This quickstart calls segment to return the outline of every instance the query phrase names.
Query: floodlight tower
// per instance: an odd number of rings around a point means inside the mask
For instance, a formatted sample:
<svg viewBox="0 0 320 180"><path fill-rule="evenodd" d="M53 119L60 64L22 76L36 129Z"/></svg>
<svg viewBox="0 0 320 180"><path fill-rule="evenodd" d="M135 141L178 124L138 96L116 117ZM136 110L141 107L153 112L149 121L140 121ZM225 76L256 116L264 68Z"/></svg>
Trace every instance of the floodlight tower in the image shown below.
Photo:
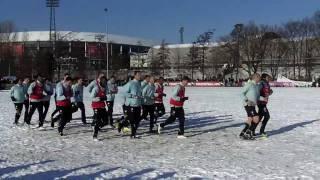
<svg viewBox="0 0 320 180"><path fill-rule="evenodd" d="M46 0L46 7L50 8L50 22L49 37L50 43L51 41L53 51L55 50L56 34L56 25L55 10L58 6L59 7L60 0Z"/></svg>
<svg viewBox="0 0 320 180"><path fill-rule="evenodd" d="M182 27L179 29L180 37L180 43L183 44L184 42L184 27Z"/></svg>
<svg viewBox="0 0 320 180"><path fill-rule="evenodd" d="M56 60L56 56L55 49L57 37L56 34L56 26L55 9L60 6L59 5L60 0L46 0L46 7L50 8L50 22L49 37L50 43L52 47L52 56L50 62L50 73L53 79L54 77L54 71L58 66L58 79L60 79L60 71L61 67L59 62Z"/></svg>

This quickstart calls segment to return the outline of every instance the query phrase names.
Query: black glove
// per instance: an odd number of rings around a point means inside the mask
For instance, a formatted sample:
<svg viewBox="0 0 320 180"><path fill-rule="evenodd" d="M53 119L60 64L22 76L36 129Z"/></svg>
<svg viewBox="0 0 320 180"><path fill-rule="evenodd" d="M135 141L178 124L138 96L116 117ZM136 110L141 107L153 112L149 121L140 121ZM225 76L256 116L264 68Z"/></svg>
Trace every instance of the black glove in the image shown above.
<svg viewBox="0 0 320 180"><path fill-rule="evenodd" d="M12 95L11 98L12 101L16 101L16 100Z"/></svg>
<svg viewBox="0 0 320 180"><path fill-rule="evenodd" d="M78 96L80 93L80 91L75 91L75 96Z"/></svg>
<svg viewBox="0 0 320 180"><path fill-rule="evenodd" d="M166 97L166 94L163 94L163 97Z"/></svg>
<svg viewBox="0 0 320 180"><path fill-rule="evenodd" d="M270 90L270 95L274 94L273 93L273 90L271 88Z"/></svg>
<svg viewBox="0 0 320 180"><path fill-rule="evenodd" d="M106 101L107 99L107 97L100 97L100 101Z"/></svg>
<svg viewBox="0 0 320 180"><path fill-rule="evenodd" d="M185 101L189 99L188 97L184 97L183 96L182 101Z"/></svg>

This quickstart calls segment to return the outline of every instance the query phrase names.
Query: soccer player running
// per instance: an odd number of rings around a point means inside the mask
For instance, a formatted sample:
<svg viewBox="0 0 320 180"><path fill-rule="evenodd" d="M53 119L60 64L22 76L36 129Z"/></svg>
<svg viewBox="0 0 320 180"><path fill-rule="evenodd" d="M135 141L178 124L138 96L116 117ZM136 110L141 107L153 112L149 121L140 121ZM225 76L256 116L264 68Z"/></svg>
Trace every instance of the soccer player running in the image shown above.
<svg viewBox="0 0 320 180"><path fill-rule="evenodd" d="M267 105L269 100L269 96L271 96L273 92L273 91L270 86L269 83L272 78L271 76L265 73L264 72L261 76L261 80L259 84L260 92L260 98L258 102L258 107L259 121L263 121L262 122L260 130L260 135L265 138L267 137L267 134L265 133L265 129L268 122L270 118L269 109L268 111Z"/></svg>
<svg viewBox="0 0 320 180"><path fill-rule="evenodd" d="M98 84L92 90L90 95L92 99L92 103L91 105L93 109L94 113L94 125L93 123L94 128L93 139L98 142L97 135L98 137L98 133L102 127L106 125L108 120L108 116L106 108L106 104L105 102L107 99L107 90L108 92L107 85L107 80L104 76L100 78Z"/></svg>
<svg viewBox="0 0 320 180"><path fill-rule="evenodd" d="M91 94L92 90L99 85L101 78L106 78L104 73L100 72L100 74L99 72L97 78L91 81L87 87L89 94ZM91 126L94 126L95 124L95 122L94 122L96 118L94 116L95 116L95 112L93 116L93 121L92 120Z"/></svg>
<svg viewBox="0 0 320 180"><path fill-rule="evenodd" d="M150 76L149 75L145 75L144 78L144 79L141 83L141 88L142 90L148 85L150 80ZM143 101L142 103L142 112L147 111L146 109L145 111L146 106ZM142 114L141 118L146 120L147 118L145 113L142 113Z"/></svg>
<svg viewBox="0 0 320 180"><path fill-rule="evenodd" d="M26 98L25 96L24 106L25 108L24 118L24 122L26 122L28 118L29 104L29 96L27 92L28 92L28 89L30 85L30 79L31 78L27 77L25 79L24 77L23 86L25 93Z"/></svg>
<svg viewBox="0 0 320 180"><path fill-rule="evenodd" d="M12 87L10 91L10 95L11 99L14 104L16 111L14 123L16 125L18 125L19 117L20 119L21 114L24 104L24 103L26 99L26 93L23 85L23 81L22 79L18 79L16 84ZM27 112L27 109L26 110Z"/></svg>
<svg viewBox="0 0 320 180"><path fill-rule="evenodd" d="M44 91L45 91L47 95L42 98L43 108L44 108L43 117L45 119L49 109L50 105L50 101L52 94L53 96L53 90L54 92L53 86L49 79L47 78L46 77L44 84Z"/></svg>
<svg viewBox="0 0 320 180"><path fill-rule="evenodd" d="M35 82L31 83L28 89L29 98L30 102L30 108L28 114L28 118L26 122L29 126L34 113L36 109L37 109L39 116L39 124L38 128L42 128L43 126L44 121L43 112L43 107L42 98L48 94L44 91L44 84L43 77L40 75L36 75L35 78L36 78Z"/></svg>
<svg viewBox="0 0 320 180"><path fill-rule="evenodd" d="M164 92L164 87L163 82L164 84L164 79L165 78L161 77L157 80L156 79L155 88L155 123L157 123L157 119L165 114L165 108L163 102L163 97L166 97L166 94Z"/></svg>
<svg viewBox="0 0 320 180"><path fill-rule="evenodd" d="M181 83L177 84L174 89L173 92L172 96L170 100L170 104L171 108L170 117L164 122L159 124L158 127L158 133L161 134L161 130L167 125L173 123L178 117L179 121L179 125L178 138L186 138L184 135L184 131L185 115L183 105L184 107L184 102L189 99L189 98L185 96L185 87L188 85L189 79L187 76L183 77Z"/></svg>
<svg viewBox="0 0 320 180"><path fill-rule="evenodd" d="M155 92L154 77L151 76L149 82L150 83L146 85L142 92L144 108L143 115L141 116L146 117L149 115L150 115L150 122L149 131L150 133L154 133L157 132L153 130L154 126L155 114L154 116L155 106Z"/></svg>
<svg viewBox="0 0 320 180"><path fill-rule="evenodd" d="M54 111L51 115L51 127L54 127L54 122L55 122L59 119L60 119L59 115L56 117L54 117L58 112L60 115L59 111L59 107L56 105L56 109ZM55 101L55 105L57 101L57 95L56 90L59 85L60 87L65 80L66 82L66 78L70 77L72 76L68 73L65 73L64 75L64 79L56 84L55 94L54 97Z"/></svg>
<svg viewBox="0 0 320 180"><path fill-rule="evenodd" d="M83 78L77 78L77 83L73 85L72 86L73 96L71 100L72 102L72 113L74 113L78 111L79 108L81 112L81 119L83 124L87 124L86 119L85 106L83 102L83 91L84 87L83 82Z"/></svg>
<svg viewBox="0 0 320 180"><path fill-rule="evenodd" d="M137 129L138 129L141 118L141 114L142 94L142 90L140 81L141 77L141 76L140 72L136 71L135 73L134 71L134 78L131 82L130 80L129 84L125 87L124 91L126 95L126 101L125 103L127 107L128 113L128 117L130 122L131 128L131 138L140 138L136 136Z"/></svg>
<svg viewBox="0 0 320 180"><path fill-rule="evenodd" d="M57 102L56 103L59 110L59 114L60 120L58 129L58 133L62 136L64 135L63 132L64 128L67 123L71 121L72 117L72 110L71 99L73 95L72 89L71 87L72 83L72 79L71 77L67 77L61 84L62 85L57 86L56 89Z"/></svg>
<svg viewBox="0 0 320 180"><path fill-rule="evenodd" d="M252 140L254 139L253 133L256 126L259 122L259 116L257 112L256 111L256 106L260 95L259 88L260 75L258 73L254 73L244 87L241 93L241 97L243 101L244 107L246 111L248 117L244 128L240 134L240 138Z"/></svg>
<svg viewBox="0 0 320 180"><path fill-rule="evenodd" d="M113 118L113 112L115 96L118 92L118 88L116 82L115 76L111 76L111 78L108 82L107 84L108 88L107 100L108 114L108 119L109 125L113 128L115 128Z"/></svg>
<svg viewBox="0 0 320 180"><path fill-rule="evenodd" d="M124 134L127 130L128 131L130 123L129 122L128 111L128 107L126 105L126 95L127 97L125 90L130 84L130 81L133 80L134 77L130 76L130 78L129 76L127 82L122 88L122 90L120 94L121 100L122 105L123 115L119 121L118 124L118 131L120 134L121 130Z"/></svg>

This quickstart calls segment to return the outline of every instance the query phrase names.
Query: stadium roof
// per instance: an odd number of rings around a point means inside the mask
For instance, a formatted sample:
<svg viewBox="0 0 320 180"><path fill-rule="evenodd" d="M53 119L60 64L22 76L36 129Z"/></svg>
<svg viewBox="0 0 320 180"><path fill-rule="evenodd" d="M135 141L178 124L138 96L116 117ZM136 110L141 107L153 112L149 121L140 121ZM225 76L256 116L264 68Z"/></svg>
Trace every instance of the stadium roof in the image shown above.
<svg viewBox="0 0 320 180"><path fill-rule="evenodd" d="M192 43L189 43L185 44L169 44L165 46L168 46L166 47L170 49L181 48L190 48L194 45ZM211 42L205 46L210 47L219 47L217 46L222 45L220 44L215 42ZM161 46L161 45L157 45L152 47L155 49L159 49ZM195 46L199 46L198 47L201 45L196 44Z"/></svg>
<svg viewBox="0 0 320 180"><path fill-rule="evenodd" d="M62 31L57 31L57 40L68 41L73 41L94 42L106 42L106 38L105 33L84 32ZM10 34L10 40L13 42L39 41L49 41L49 31L28 31L24 32L15 32ZM137 45L148 46L150 47L157 43L153 41L138 38L119 35L112 34L108 34L109 43L110 42L117 44Z"/></svg>

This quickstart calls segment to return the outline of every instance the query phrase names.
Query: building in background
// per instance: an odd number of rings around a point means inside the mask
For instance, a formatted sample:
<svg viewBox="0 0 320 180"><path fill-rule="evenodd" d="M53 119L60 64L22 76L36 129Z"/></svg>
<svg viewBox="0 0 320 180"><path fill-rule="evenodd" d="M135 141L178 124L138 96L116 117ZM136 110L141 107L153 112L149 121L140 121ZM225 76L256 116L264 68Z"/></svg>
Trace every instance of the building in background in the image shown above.
<svg viewBox="0 0 320 180"><path fill-rule="evenodd" d="M6 38L1 38L0 45L0 76L10 76L14 75L18 77L32 76L38 72L48 77L52 77L56 80L60 79L64 73L68 72L78 76L82 76L89 79L93 79L100 70L106 72L107 63L105 55L109 54L109 75L116 74L126 75L130 69L130 55L137 53L146 53L154 43L152 41L136 38L118 35L110 34L108 36L109 41L108 45L109 53L105 52L107 51L105 33L78 32L66 31L61 31L57 32L57 39L54 48L49 39L49 31L30 31L28 32L15 32L8 34L0 34L1 37L8 37Z"/></svg>

